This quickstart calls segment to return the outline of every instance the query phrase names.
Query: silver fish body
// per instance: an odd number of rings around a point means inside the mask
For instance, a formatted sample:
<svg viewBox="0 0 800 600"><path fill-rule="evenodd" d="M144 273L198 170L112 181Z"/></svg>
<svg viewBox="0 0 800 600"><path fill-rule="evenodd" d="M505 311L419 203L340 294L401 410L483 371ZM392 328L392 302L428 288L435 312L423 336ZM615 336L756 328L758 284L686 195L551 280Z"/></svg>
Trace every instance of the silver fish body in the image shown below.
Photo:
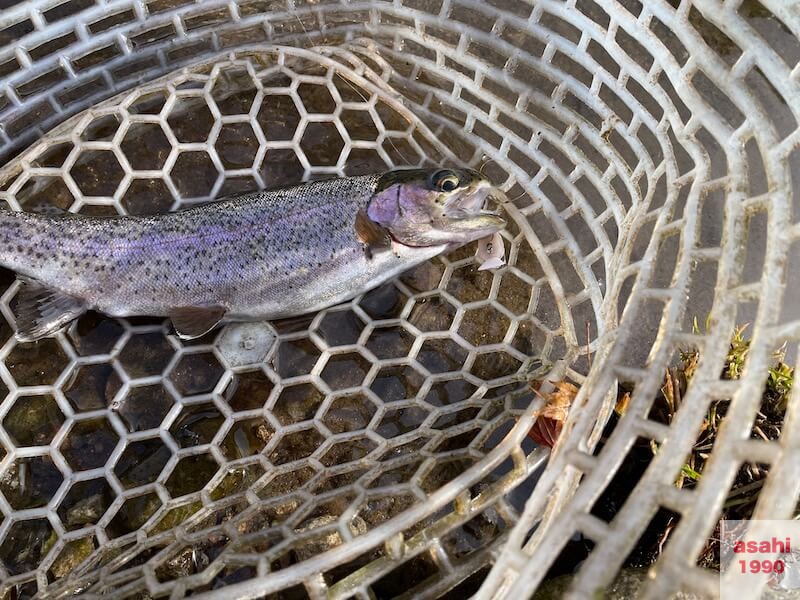
<svg viewBox="0 0 800 600"><path fill-rule="evenodd" d="M253 193L179 212L150 216L96 217L0 212L0 264L17 272L27 286L23 316L18 337L29 340L46 335L89 308L114 316L171 316L177 328L176 311L192 308L190 319L201 318L209 330L218 320L250 320L275 319L316 311L354 297L447 250L451 243L415 247L393 242L390 251L369 252L355 233L356 216L366 210L381 182L380 174L308 183L291 188ZM195 326L185 337L203 334Z"/></svg>

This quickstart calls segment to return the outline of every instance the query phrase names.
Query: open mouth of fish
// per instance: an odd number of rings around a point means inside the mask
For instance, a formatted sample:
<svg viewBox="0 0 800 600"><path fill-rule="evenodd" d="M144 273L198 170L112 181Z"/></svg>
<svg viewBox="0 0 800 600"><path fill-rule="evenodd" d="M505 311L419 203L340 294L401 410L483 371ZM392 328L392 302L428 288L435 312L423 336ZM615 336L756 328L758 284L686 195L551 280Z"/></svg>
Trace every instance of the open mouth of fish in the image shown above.
<svg viewBox="0 0 800 600"><path fill-rule="evenodd" d="M454 195L444 206L443 214L445 218L454 220L479 216L501 216L501 207L509 201L505 193L497 188L482 182L477 189L463 191Z"/></svg>

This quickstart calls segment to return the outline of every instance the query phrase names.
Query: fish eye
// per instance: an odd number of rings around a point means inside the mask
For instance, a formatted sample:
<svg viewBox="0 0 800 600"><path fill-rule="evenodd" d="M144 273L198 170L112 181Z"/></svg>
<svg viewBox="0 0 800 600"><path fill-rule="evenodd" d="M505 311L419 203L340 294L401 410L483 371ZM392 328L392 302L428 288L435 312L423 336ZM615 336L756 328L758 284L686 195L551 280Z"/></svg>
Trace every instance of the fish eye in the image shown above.
<svg viewBox="0 0 800 600"><path fill-rule="evenodd" d="M457 174L452 171L442 170L433 174L432 179L433 185L439 190L445 192L450 192L454 190L459 186L460 180Z"/></svg>

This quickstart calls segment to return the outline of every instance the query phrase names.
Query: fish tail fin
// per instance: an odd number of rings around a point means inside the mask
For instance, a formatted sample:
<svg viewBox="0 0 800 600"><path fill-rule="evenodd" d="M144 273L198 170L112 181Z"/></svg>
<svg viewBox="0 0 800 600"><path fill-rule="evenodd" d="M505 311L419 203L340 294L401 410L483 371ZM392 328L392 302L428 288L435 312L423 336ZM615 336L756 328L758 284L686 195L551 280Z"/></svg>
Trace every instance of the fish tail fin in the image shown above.
<svg viewBox="0 0 800 600"><path fill-rule="evenodd" d="M44 239L52 246L53 242L53 216L13 211L0 207L0 266L15 271L20 285L16 297L15 315L17 324L16 338L20 341L29 342L53 335L87 310L85 303L74 297L47 286L38 279L38 275L44 272L53 249L45 244Z"/></svg>
<svg viewBox="0 0 800 600"><path fill-rule="evenodd" d="M23 342L34 341L54 334L65 327L72 321L82 315L87 310L87 306L80 300L56 290L47 287L35 280L19 276L20 286L17 295L17 308L15 312L17 326L16 339Z"/></svg>

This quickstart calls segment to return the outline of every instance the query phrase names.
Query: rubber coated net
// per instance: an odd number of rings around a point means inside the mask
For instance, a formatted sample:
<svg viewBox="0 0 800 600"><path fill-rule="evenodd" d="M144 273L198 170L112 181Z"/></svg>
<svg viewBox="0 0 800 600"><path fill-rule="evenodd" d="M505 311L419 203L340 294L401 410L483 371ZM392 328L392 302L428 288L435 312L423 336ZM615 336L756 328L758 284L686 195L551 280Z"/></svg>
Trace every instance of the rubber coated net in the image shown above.
<svg viewBox="0 0 800 600"><path fill-rule="evenodd" d="M407 597L528 597L579 538L587 555L564 589L587 595L610 583L656 520L668 517L668 531L641 594L658 599L680 590L715 596L719 578L702 558L742 469L761 469L753 518L791 518L797 498L797 394L790 385L800 332L798 306L800 119L800 19L785 2L613 0L329 2L263 1L183 3L183 1L21 2L0 13L0 198L13 210L146 214L178 209L236 193L313 179L377 172L396 167L465 164L481 170L509 195L506 267L478 272L473 245L428 263L361 297L307 318L229 326L191 342L180 341L162 319L85 317L54 338L26 345L13 340L16 284L8 273L2 282L0 447L0 598L111 594L115 597ZM551 453L533 443L530 433L553 390L570 390L571 409ZM776 351L786 376L777 436L764 429L762 398L773 382ZM746 358L731 371L732 334L749 322ZM624 477L627 494L610 518L598 508ZM625 474L634 449L653 448L637 476ZM724 426L708 441L710 414L724 401ZM692 373L670 388L675 365L690 361ZM665 396L673 403L666 419L656 410Z"/></svg>

